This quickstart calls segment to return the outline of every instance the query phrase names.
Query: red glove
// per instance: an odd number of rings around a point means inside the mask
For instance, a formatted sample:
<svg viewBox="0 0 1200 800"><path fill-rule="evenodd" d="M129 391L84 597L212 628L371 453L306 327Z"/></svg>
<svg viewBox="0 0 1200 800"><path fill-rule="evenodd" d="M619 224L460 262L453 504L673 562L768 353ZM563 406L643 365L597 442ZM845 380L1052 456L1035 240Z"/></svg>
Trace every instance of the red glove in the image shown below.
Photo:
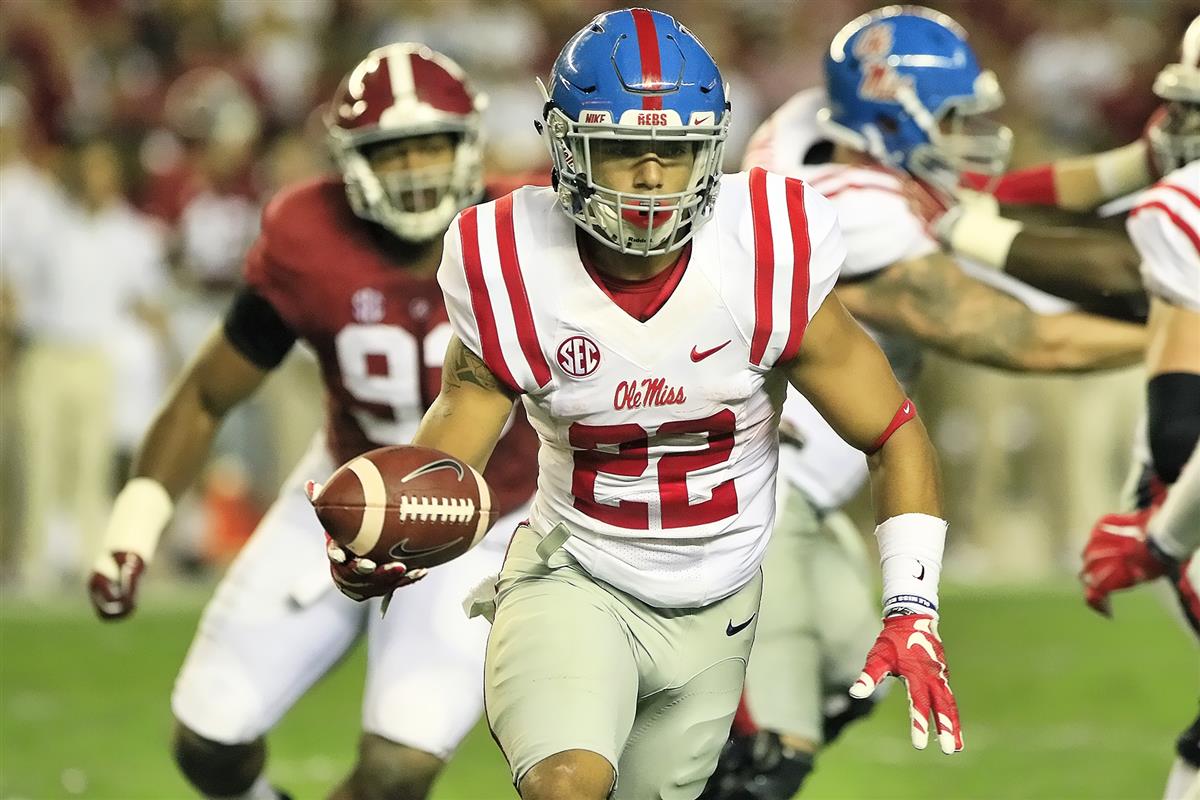
<svg viewBox="0 0 1200 800"><path fill-rule="evenodd" d="M88 589L91 602L98 616L104 620L119 620L132 613L136 606L136 597L140 578L145 569L145 562L139 555L127 552L112 552L111 559L115 568L109 574L96 569L91 573L88 584Z"/></svg>
<svg viewBox="0 0 1200 800"><path fill-rule="evenodd" d="M1168 572L1170 564L1156 557L1149 546L1146 534L1146 526L1154 510L1154 507L1127 513L1113 513L1102 516L1094 525L1083 553L1084 564L1080 577L1086 588L1085 597L1087 604L1096 611L1106 616L1111 616L1109 593L1160 577Z"/></svg>
<svg viewBox="0 0 1200 800"><path fill-rule="evenodd" d="M342 593L356 601L363 601L372 597L389 597L395 589L417 582L427 574L427 569L409 570L403 562L395 561L378 565L370 559L353 557L342 548L326 532L327 553L330 563L330 571L334 581Z"/></svg>
<svg viewBox="0 0 1200 800"><path fill-rule="evenodd" d="M883 629L867 655L864 670L850 690L851 696L860 699L868 697L889 674L905 681L909 700L912 744L916 749L924 749L928 744L929 720L932 716L936 725L939 743L944 753L951 754L963 750L963 741L956 702L948 681L948 669L935 618L931 616L910 614L887 617L884 621Z"/></svg>

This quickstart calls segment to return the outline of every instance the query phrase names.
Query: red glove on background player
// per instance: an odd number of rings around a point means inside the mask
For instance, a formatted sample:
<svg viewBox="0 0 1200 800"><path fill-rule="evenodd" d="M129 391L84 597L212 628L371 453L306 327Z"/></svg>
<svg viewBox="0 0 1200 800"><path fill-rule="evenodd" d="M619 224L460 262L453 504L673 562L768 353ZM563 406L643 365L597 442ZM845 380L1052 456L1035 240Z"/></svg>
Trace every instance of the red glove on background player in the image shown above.
<svg viewBox="0 0 1200 800"><path fill-rule="evenodd" d="M126 617L135 609L138 585L141 577L145 570L145 562L138 554L121 551L110 553L111 562L114 566L112 570L95 568L90 576L88 584L89 597L97 614L104 620L117 620Z"/></svg>
<svg viewBox="0 0 1200 800"><path fill-rule="evenodd" d="M884 621L883 629L867 655L864 670L850 690L851 696L860 699L867 698L888 675L896 676L905 682L909 700L913 747L923 750L928 744L929 720L933 718L942 752L950 754L963 750L963 741L956 701L948 682L948 669L935 618L929 615L908 614L888 617Z"/></svg>
<svg viewBox="0 0 1200 800"><path fill-rule="evenodd" d="M385 606L392 592L399 588L417 582L427 574L427 569L409 570L403 562L395 561L379 564L369 559L356 557L341 547L326 533L326 551L330 564L331 576L341 592L355 601L363 601L373 597L385 597ZM320 484L310 481L306 485L305 490L310 501L320 490Z"/></svg>
<svg viewBox="0 0 1200 800"><path fill-rule="evenodd" d="M1085 586L1085 598L1088 605L1096 611L1106 616L1111 616L1110 593L1161 577L1169 572L1172 565L1168 559L1156 555L1147 537L1146 527L1156 507L1152 507L1127 513L1112 513L1102 516L1093 527L1083 553L1084 564L1080 576Z"/></svg>

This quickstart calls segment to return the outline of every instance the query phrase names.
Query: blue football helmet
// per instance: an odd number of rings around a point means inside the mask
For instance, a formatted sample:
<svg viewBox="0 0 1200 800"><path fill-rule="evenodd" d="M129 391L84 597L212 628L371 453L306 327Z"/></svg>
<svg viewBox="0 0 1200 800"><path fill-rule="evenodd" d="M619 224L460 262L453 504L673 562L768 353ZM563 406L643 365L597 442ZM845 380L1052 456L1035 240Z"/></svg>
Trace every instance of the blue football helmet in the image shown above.
<svg viewBox="0 0 1200 800"><path fill-rule="evenodd" d="M1011 130L983 116L1003 105L1003 96L994 72L982 70L961 26L944 14L919 6L889 6L862 15L842 28L833 40L825 59L826 85L830 105L820 113L820 122L830 137L891 167L903 169L953 195L963 171L999 176L1006 169L1011 148Z"/></svg>
<svg viewBox="0 0 1200 800"><path fill-rule="evenodd" d="M544 134L554 164L554 184L565 212L589 235L622 252L651 256L682 248L711 213L719 186L723 148L730 118L725 88L717 65L695 36L666 13L637 8L600 14L567 42L552 68L549 88L539 82L546 103L537 129ZM613 140L632 141L645 152L694 153L694 163L686 189L675 193L634 193L602 185L593 176L597 147L613 149Z"/></svg>

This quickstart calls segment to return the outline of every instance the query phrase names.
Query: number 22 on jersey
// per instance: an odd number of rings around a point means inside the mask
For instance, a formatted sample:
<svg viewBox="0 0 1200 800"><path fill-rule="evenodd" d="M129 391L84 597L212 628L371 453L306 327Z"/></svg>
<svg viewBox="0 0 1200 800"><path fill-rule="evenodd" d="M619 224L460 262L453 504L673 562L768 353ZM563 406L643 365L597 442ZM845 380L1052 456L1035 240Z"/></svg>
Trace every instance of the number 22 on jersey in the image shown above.
<svg viewBox="0 0 1200 800"><path fill-rule="evenodd" d="M659 454L653 463L657 472L658 504L662 529L685 528L718 521L736 515L738 508L736 486L732 477L713 487L710 499L691 504L687 482L690 474L724 464L730 457L734 443L735 415L726 408L704 419L671 421L661 424L652 432L635 423L595 426L575 422L569 429L569 442L575 450L572 489L575 507L592 518L619 527L648 530L651 522L651 503L639 500L621 498L612 505L596 498L596 483L600 474L622 478L638 478L651 466L650 442L652 438ZM705 445L702 449L681 449L701 436Z"/></svg>

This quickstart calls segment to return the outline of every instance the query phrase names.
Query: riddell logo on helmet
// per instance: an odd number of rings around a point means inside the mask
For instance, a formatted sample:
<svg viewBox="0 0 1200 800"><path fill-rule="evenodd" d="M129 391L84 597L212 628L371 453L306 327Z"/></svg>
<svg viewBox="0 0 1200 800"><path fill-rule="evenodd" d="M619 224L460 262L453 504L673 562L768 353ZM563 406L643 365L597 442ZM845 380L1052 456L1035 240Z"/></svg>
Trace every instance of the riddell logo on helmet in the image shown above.
<svg viewBox="0 0 1200 800"><path fill-rule="evenodd" d="M598 346L590 338L583 336L572 336L562 342L557 349L556 360L565 373L575 378L584 378L590 376L598 369L600 362L600 352Z"/></svg>

